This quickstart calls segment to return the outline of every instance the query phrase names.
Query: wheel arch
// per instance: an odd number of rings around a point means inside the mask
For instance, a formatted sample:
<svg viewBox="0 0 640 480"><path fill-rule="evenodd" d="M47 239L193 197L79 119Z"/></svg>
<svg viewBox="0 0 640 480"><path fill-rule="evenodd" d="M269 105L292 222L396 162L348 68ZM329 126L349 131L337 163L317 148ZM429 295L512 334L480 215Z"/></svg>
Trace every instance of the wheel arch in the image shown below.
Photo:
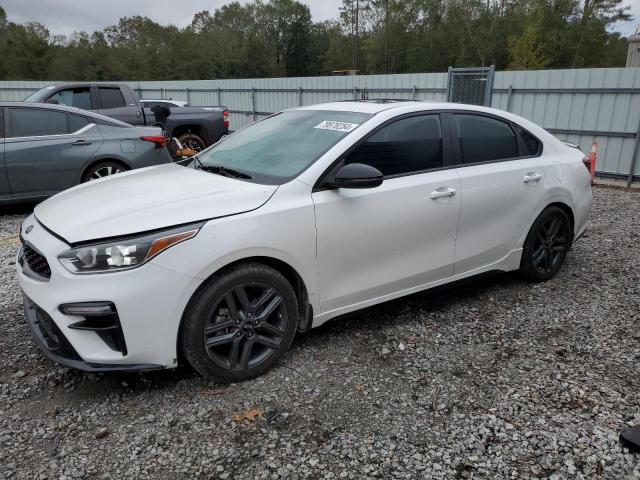
<svg viewBox="0 0 640 480"><path fill-rule="evenodd" d="M555 206L563 210L568 215L571 225L571 230L575 237L575 215L573 209L567 202L560 198L556 198L551 201L541 206L532 216L526 229L522 232L517 244L515 245L518 247L523 247L525 241L533 225L538 218L547 208Z"/></svg>
<svg viewBox="0 0 640 480"><path fill-rule="evenodd" d="M208 136L206 131L204 127L200 125L194 124L192 125L181 125L174 128L171 133L171 136L175 137L179 137L181 135L191 133L200 137L205 143L205 148L208 143Z"/></svg>
<svg viewBox="0 0 640 480"><path fill-rule="evenodd" d="M569 218L570 222L571 230L575 236L575 218L573 210L569 205L563 202L553 202L546 206L540 213L540 214L545 210L550 207L554 207L554 206L559 208L565 212Z"/></svg>

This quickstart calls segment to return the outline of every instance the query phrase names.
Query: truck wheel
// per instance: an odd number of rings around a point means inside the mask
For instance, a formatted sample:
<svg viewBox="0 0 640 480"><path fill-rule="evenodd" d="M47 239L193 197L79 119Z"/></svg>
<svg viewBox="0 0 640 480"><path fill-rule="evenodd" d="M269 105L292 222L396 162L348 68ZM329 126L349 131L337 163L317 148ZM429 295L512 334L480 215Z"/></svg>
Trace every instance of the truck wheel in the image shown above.
<svg viewBox="0 0 640 480"><path fill-rule="evenodd" d="M183 147L192 149L197 153L205 149L206 145L202 138L200 136L190 133L184 133L176 137L178 138Z"/></svg>
<svg viewBox="0 0 640 480"><path fill-rule="evenodd" d="M100 162L90 167L85 173L82 178L82 183L98 179L119 173L129 170L125 167L122 164L110 161L105 162Z"/></svg>

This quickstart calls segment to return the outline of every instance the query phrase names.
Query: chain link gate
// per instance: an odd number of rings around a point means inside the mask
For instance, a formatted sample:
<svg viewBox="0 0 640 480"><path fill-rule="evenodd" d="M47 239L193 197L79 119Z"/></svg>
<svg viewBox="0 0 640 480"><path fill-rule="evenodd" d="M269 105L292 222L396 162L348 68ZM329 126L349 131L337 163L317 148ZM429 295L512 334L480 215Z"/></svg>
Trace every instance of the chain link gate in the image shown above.
<svg viewBox="0 0 640 480"><path fill-rule="evenodd" d="M495 66L490 67L458 68L449 67L448 72L447 99L448 102L460 103L487 106L491 106L492 94Z"/></svg>

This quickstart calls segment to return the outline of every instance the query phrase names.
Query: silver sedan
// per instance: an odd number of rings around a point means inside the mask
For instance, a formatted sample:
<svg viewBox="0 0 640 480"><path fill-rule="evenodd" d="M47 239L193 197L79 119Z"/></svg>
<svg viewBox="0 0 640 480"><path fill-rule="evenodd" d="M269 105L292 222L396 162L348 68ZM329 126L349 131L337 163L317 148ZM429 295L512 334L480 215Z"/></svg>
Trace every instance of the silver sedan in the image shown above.
<svg viewBox="0 0 640 480"><path fill-rule="evenodd" d="M132 169L168 163L171 159L165 146L165 138L158 127L137 127L88 111L58 105L16 102L0 102L0 203L12 203L41 200L80 183L104 177Z"/></svg>

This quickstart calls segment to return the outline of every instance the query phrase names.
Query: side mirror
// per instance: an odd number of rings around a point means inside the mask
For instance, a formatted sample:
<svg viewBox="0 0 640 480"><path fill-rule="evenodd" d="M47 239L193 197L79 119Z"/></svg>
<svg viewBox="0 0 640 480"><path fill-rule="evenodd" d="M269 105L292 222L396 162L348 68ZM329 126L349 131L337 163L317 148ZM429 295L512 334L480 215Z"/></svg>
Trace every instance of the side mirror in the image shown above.
<svg viewBox="0 0 640 480"><path fill-rule="evenodd" d="M325 182L325 186L332 188L352 188L356 189L373 188L377 187L383 183L383 174L377 169L369 165L358 163L343 165L337 172L332 180Z"/></svg>

